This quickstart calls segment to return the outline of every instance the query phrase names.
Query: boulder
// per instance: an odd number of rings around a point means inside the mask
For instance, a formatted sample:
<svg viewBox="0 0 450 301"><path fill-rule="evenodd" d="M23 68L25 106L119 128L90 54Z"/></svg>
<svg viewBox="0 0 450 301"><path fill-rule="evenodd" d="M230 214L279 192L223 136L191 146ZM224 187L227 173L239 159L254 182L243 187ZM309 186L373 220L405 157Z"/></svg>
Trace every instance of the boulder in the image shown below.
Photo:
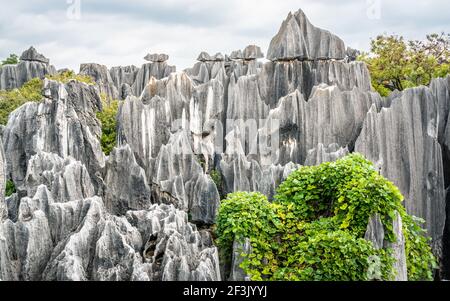
<svg viewBox="0 0 450 301"><path fill-rule="evenodd" d="M43 55L37 52L35 48L32 46L27 50L25 51L21 54L20 59L21 61L25 61L38 62L43 63L47 65L49 64L49 59L47 58Z"/></svg>

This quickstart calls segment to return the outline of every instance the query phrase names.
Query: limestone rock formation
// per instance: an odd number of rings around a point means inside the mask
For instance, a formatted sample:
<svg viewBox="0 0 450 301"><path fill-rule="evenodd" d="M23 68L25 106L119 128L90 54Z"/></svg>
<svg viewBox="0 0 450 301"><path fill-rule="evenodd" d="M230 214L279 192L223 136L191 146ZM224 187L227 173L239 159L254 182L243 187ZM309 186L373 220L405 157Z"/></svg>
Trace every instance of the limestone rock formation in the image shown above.
<svg viewBox="0 0 450 301"><path fill-rule="evenodd" d="M264 58L264 54L262 52L260 47L256 45L247 45L243 51L239 50L234 51L229 55L230 59L237 60L255 60L260 58Z"/></svg>
<svg viewBox="0 0 450 301"><path fill-rule="evenodd" d="M272 40L269 47L267 58L274 61L279 60L292 60L296 59L305 60L328 59L344 59L346 50L343 41L338 37L325 30L319 29L311 24L302 10L300 10L293 14L291 12L283 23L277 35Z"/></svg>
<svg viewBox="0 0 450 301"><path fill-rule="evenodd" d="M304 165L308 166L312 166L319 165L325 162L332 162L337 160L347 155L349 152L347 145L345 148L339 147L339 145L335 143L325 146L320 142L317 147L308 151L306 159Z"/></svg>
<svg viewBox="0 0 450 301"><path fill-rule="evenodd" d="M48 65L49 63L49 59L44 56L43 55L38 53L34 47L30 47L29 49L25 51L21 54L20 59L21 61L25 61L40 62Z"/></svg>
<svg viewBox="0 0 450 301"><path fill-rule="evenodd" d="M168 65L167 61L154 61L156 62L145 63L138 71L134 82L131 86L132 90L134 96L140 96L144 89L148 84L151 78L160 79L167 77L172 73L176 71L176 67Z"/></svg>
<svg viewBox="0 0 450 301"><path fill-rule="evenodd" d="M249 280L249 278L242 269L239 265L243 262L243 258L242 254L251 254L251 244L249 239L245 239L244 242L240 242L236 241L233 242L233 247L232 258L231 269L229 279L231 281L245 281Z"/></svg>
<svg viewBox="0 0 450 301"><path fill-rule="evenodd" d="M226 74L224 58L221 53L217 53L216 55L212 56L205 52L201 52L196 60L198 61L193 67L186 70L185 71L194 82L200 84L206 83L212 80L218 80L224 82L226 79Z"/></svg>
<svg viewBox="0 0 450 301"><path fill-rule="evenodd" d="M196 226L187 222L187 214L168 205L155 205L147 211L136 211L127 213L127 218L133 226L138 229L146 243L144 248L143 255L147 262L145 268L148 272L147 276L149 280L157 280L214 281L221 280L219 269L219 265L217 248L213 246L212 238L208 232L204 231L197 231Z"/></svg>
<svg viewBox="0 0 450 301"><path fill-rule="evenodd" d="M356 87L358 89L364 91L371 91L371 85L370 76L366 65L362 62L357 62L347 63L340 61L333 61L328 60L324 61L317 61L313 62L307 61L271 62L264 64L263 69L259 76L259 87L262 99L272 108L277 105L279 99L297 90L301 92L305 99L309 99L313 89L313 87L323 83L331 86L335 85L342 91L349 91Z"/></svg>
<svg viewBox="0 0 450 301"><path fill-rule="evenodd" d="M9 90L21 87L25 83L34 78L39 78L43 79L46 75L52 75L56 73L55 67L49 64L49 60L37 52L34 47L31 47L22 53L19 64L13 65L8 65L0 66L0 90Z"/></svg>
<svg viewBox="0 0 450 301"><path fill-rule="evenodd" d="M1 222L8 217L8 211L7 204L5 201L5 196L6 176L5 178L6 172L5 156L4 153L2 140L0 138L0 222Z"/></svg>
<svg viewBox="0 0 450 301"><path fill-rule="evenodd" d="M53 81L45 80L44 87L45 99L40 103L31 102L23 105L12 113L4 130L3 139L7 164L7 170L8 178L12 179L19 191L26 191L25 179L30 159L39 152L55 153L64 159L70 156L86 165L94 186L98 188L96 173L104 167L105 159L98 138L102 134L99 122L94 115L101 107L101 100L95 87L74 81L64 84Z"/></svg>
<svg viewBox="0 0 450 301"><path fill-rule="evenodd" d="M401 191L405 197L405 206L408 212L425 220L428 233L434 240L434 251L438 253L442 242L443 231L445 220L445 198L442 150L438 140L438 129L437 125L438 117L437 102L430 89L425 87L419 87L406 90L393 100L390 107L377 109L376 103L372 105L365 120L361 133L356 142L355 150L363 154L374 163L383 175L392 181Z"/></svg>
<svg viewBox="0 0 450 301"><path fill-rule="evenodd" d="M111 75L106 66L98 64L92 63L87 63L85 64L81 64L79 73L82 75L86 75L92 77L97 84L99 88L101 94L103 94L110 100L119 99L119 93L118 89L114 83L112 79Z"/></svg>
<svg viewBox="0 0 450 301"><path fill-rule="evenodd" d="M163 62L168 61L169 57L167 54L158 54L154 53L156 54L148 54L143 58L146 60L152 62Z"/></svg>
<svg viewBox="0 0 450 301"><path fill-rule="evenodd" d="M407 281L407 271L405 247L405 239L402 228L402 219L399 213L395 211L395 217L392 223L392 227L396 240L393 244L385 239L385 230L379 215L376 214L370 218L368 224L365 236L365 240L371 241L376 249L388 248L392 250L392 255L394 259L393 268L395 272L395 281ZM379 260L373 259L373 261L369 262L369 277L372 280L381 280L381 269Z"/></svg>
<svg viewBox="0 0 450 301"><path fill-rule="evenodd" d="M25 186L27 190L27 195L34 196L43 184L48 190L53 201L62 202L74 201L95 196L95 190L88 172L85 166L80 161L76 161L71 157L62 158L54 153L47 153L39 151L36 155L32 156L29 161L25 179Z"/></svg>
<svg viewBox="0 0 450 301"><path fill-rule="evenodd" d="M153 180L160 188L160 193L167 193L172 196L177 200L177 208L189 210L192 221L207 224L214 224L219 204L219 194L215 184L210 177L206 175L193 150L192 142L189 139L185 131L180 131L171 136L167 144L162 146L154 166Z"/></svg>
<svg viewBox="0 0 450 301"><path fill-rule="evenodd" d="M314 27L301 10L286 18L267 51L268 62L257 60L264 56L259 46L250 45L229 55L201 53L193 67L180 72L168 64L168 55L148 54L144 66L108 67L96 64L81 64L80 73L95 78L94 86L72 81L65 84L45 79L42 101L23 105L10 114L8 124L0 129L0 280L219 280L229 276L230 280L247 280L246 276L239 267L241 251L249 252L249 241L235 242L232 263L228 266L219 265L219 257L210 232L215 221L221 198L234 191L259 191L272 200L278 186L293 171L304 165L313 165L335 160L351 152L361 152L375 163L376 168L399 187L404 196L407 212L424 218L436 254L448 262L449 234L443 233L446 216L445 190L450 184L450 77L432 80L431 85L393 93L386 99L372 91L368 69L363 62L354 61L358 51L349 48L336 36L327 31ZM56 72L46 59L32 48L23 53L20 64L0 67L0 89L15 89L30 79ZM399 241L391 245L386 244L380 219L375 216L368 222L366 237L378 248L393 248L396 261L397 280L406 280L404 244L399 216L392 222ZM102 93L110 99L122 99L117 116L117 146L108 157L103 153L100 142L101 126L95 114L103 109ZM12 180L18 191L5 199L4 187L7 180Z"/></svg>
<svg viewBox="0 0 450 301"><path fill-rule="evenodd" d="M109 71L113 82L119 93L119 98L123 100L127 98L127 96L132 95L131 86L134 84L139 68L133 66L117 67L112 67Z"/></svg>
<svg viewBox="0 0 450 301"><path fill-rule="evenodd" d="M151 204L150 199L151 193L144 170L137 164L134 156L129 145L125 145L114 149L109 156L106 162L105 189L105 206L108 212L117 215L123 215L130 210L141 210L149 208Z"/></svg>

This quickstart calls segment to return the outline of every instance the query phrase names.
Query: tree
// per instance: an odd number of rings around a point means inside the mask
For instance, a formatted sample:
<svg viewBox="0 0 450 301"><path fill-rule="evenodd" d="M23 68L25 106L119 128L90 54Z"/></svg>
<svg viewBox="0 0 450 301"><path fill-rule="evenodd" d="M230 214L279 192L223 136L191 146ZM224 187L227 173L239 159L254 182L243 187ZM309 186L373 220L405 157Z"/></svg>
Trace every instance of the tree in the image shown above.
<svg viewBox="0 0 450 301"><path fill-rule="evenodd" d="M359 57L359 60L366 62L372 77L372 85L381 95L386 96L392 91L397 90L401 91L407 88L422 85L428 85L433 78L438 77L443 77L450 73L450 35L444 33L438 34L434 34L427 35L425 40L414 40L406 41L402 36L390 35L381 35L371 41L371 48L370 53L365 53Z"/></svg>
<svg viewBox="0 0 450 301"><path fill-rule="evenodd" d="M1 65L4 66L2 65L13 64L17 64L19 61L18 56L15 54L10 54L10 55L7 59L3 60Z"/></svg>

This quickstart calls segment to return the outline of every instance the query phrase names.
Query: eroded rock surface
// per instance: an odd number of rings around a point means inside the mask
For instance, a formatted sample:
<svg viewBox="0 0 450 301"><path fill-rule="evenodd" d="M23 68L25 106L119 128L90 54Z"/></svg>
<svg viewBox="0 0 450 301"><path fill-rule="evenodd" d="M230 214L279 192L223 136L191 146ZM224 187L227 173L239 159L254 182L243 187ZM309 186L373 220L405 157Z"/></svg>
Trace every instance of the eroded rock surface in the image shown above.
<svg viewBox="0 0 450 301"><path fill-rule="evenodd" d="M313 165L335 160L351 152L360 152L373 161L380 172L399 187L404 196L407 212L424 218L436 254L448 263L448 235L443 233L446 216L445 190L450 184L450 88L450 78L432 80L430 87L421 87L393 93L386 99L372 91L368 70L365 63L354 61L358 52L345 46L341 39L327 31L314 27L301 10L288 16L269 46L265 63L260 47L251 45L227 55L201 52L192 67L177 73L165 54L148 54L141 68L130 66L108 68L97 64L82 64L79 73L92 76L97 84L89 85L73 81L64 84L45 79L42 101L23 105L12 112L7 125L1 128L0 155L0 280L220 280L224 274L210 230L215 221L221 198L234 191L260 191L272 200L279 184L302 165ZM31 48L22 55L20 64L0 67L0 89L18 88L27 80L56 72L46 58ZM375 216L369 221L366 236L378 248L393 248L396 261L397 280L406 280L404 239L401 235L401 220L398 216L393 225L399 240L390 246L386 244L381 223ZM108 157L101 151L101 126L95 114L103 109L103 95L110 99L122 99L117 116L117 141L114 149ZM249 251L249 243L235 244L232 265L226 268L231 274L230 280L247 280L240 267L239 250ZM5 199L4 187L7 180L12 180L18 191Z"/></svg>
<svg viewBox="0 0 450 301"><path fill-rule="evenodd" d="M403 194L405 198L405 207L409 213L427 220L426 227L435 244L434 248L437 253L440 248L445 220L445 195L442 150L438 140L437 120L438 120L436 99L428 88L420 87L406 90L393 100L390 107L378 109L374 103L366 116L361 133L356 142L356 151L361 153L374 162L376 168L380 170L381 174L393 181Z"/></svg>
<svg viewBox="0 0 450 301"><path fill-rule="evenodd" d="M43 55L38 53L34 47L31 47L22 53L19 63L15 65L8 65L0 66L0 90L9 90L21 87L25 83L34 78L38 78L43 79L47 75L51 75L56 74L56 69L51 65L49 65L49 59L45 58Z"/></svg>
<svg viewBox="0 0 450 301"><path fill-rule="evenodd" d="M283 23L277 35L272 40L268 52L267 58L271 60L288 60L297 59L304 60L327 59L344 59L346 51L344 42L338 37L325 30L317 28L311 24L302 10L300 10L293 14L291 12Z"/></svg>

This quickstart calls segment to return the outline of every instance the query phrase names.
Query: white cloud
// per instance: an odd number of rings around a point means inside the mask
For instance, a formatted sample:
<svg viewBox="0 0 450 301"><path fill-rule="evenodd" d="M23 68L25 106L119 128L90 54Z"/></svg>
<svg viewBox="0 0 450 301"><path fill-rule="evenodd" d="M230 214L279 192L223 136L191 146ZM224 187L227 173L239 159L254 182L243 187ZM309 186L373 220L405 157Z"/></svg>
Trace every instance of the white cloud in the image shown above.
<svg viewBox="0 0 450 301"><path fill-rule="evenodd" d="M445 0L419 1L380 0L380 19L370 19L367 15L368 2L366 0L320 1L288 0L240 0L218 1L180 0L158 1L81 0L81 20L68 20L66 12L68 5L65 1L33 1L17 0L3 7L0 13L0 57L4 57L13 52L19 54L25 49L32 45L49 58L57 68L69 67L77 71L81 62L96 62L110 66L134 64L139 66L144 62L142 58L147 52L162 52L170 54L170 63L175 64L179 70L193 65L198 54L202 51L227 53L253 43L261 46L266 51L271 39L277 32L281 23L289 12L302 7L314 25L330 30L343 38L349 46L367 49L371 37L384 32L402 34L409 38L421 38L428 32L450 31L450 21L447 15L450 10L450 2Z"/></svg>

